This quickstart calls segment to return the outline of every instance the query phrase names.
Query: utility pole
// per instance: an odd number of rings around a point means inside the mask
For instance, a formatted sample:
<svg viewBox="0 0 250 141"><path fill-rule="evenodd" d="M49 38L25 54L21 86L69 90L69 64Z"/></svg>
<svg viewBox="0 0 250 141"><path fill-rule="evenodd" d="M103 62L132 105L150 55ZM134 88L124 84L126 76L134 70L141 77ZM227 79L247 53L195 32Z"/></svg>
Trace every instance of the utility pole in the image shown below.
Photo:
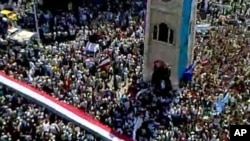
<svg viewBox="0 0 250 141"><path fill-rule="evenodd" d="M33 0L33 9L35 21L36 30L38 39L37 39L40 46L41 41L40 36L39 27L38 23L37 12L36 7L37 9L37 4L36 0Z"/></svg>

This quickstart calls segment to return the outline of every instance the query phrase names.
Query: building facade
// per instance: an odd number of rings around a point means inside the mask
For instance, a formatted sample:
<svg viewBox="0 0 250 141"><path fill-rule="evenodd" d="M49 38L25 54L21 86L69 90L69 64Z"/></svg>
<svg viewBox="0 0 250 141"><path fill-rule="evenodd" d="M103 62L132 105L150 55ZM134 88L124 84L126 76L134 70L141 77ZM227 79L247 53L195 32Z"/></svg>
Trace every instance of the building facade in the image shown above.
<svg viewBox="0 0 250 141"><path fill-rule="evenodd" d="M196 7L195 4L195 0L148 0L147 9L146 28L145 33L144 56L144 60L143 77L145 81L150 81L153 70L153 62L157 60L163 61L171 66L171 79L173 86L179 86L179 81L187 65L192 62L193 51L192 46L193 48L195 21L195 11Z"/></svg>

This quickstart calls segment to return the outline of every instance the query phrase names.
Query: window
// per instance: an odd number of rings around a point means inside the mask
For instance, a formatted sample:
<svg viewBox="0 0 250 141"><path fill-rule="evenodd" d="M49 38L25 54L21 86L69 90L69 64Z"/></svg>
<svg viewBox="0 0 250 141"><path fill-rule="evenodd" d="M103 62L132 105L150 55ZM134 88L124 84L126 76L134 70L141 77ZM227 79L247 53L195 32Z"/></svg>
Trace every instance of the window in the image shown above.
<svg viewBox="0 0 250 141"><path fill-rule="evenodd" d="M168 35L169 29L167 25L168 24L162 23L159 25L159 35L158 39L159 41L168 42Z"/></svg>
<svg viewBox="0 0 250 141"><path fill-rule="evenodd" d="M171 29L170 32L169 43L172 44L174 43L174 30Z"/></svg>
<svg viewBox="0 0 250 141"><path fill-rule="evenodd" d="M168 25L164 23L161 23L158 27L156 24L153 28L153 40L156 40L172 44L174 44L174 30L168 27Z"/></svg>
<svg viewBox="0 0 250 141"><path fill-rule="evenodd" d="M155 40L159 38L157 37L158 35L158 27L156 26L154 26L153 33L153 39Z"/></svg>
<svg viewBox="0 0 250 141"><path fill-rule="evenodd" d="M166 33L166 37L165 37L168 43L169 35L169 28L167 28L165 35Z"/></svg>

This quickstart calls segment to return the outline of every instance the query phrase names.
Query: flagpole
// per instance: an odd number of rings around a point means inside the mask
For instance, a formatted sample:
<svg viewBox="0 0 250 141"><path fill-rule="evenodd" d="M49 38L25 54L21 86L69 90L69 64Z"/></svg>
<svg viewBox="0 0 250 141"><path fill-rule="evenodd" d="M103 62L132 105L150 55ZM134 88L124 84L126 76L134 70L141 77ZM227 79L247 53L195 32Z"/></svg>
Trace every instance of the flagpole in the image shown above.
<svg viewBox="0 0 250 141"><path fill-rule="evenodd" d="M37 7L36 3L37 5L36 0L33 0L33 9L35 22L36 30L38 39L37 39L40 46L40 40L41 42L40 38L40 35L38 21L37 14L36 5Z"/></svg>

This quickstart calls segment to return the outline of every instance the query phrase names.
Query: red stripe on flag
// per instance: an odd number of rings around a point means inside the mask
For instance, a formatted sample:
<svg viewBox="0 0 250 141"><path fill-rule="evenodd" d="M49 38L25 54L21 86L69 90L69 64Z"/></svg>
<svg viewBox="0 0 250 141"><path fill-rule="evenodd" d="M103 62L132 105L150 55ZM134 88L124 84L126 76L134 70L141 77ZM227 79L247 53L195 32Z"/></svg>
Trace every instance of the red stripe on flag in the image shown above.
<svg viewBox="0 0 250 141"><path fill-rule="evenodd" d="M7 79L25 87L33 92L38 94L51 101L56 105L59 105L68 110L72 112L83 119L84 119L97 126L105 130L111 134L112 134L118 138L119 138L125 141L131 141L133 140L125 136L120 134L117 132L113 130L109 127L108 126L103 124L99 121L93 118L85 112L82 110L78 109L78 108L60 101L46 93L46 92L41 91L25 83L20 81L20 80L15 79L7 75L2 72L0 72L0 75L6 79ZM97 131L96 131L97 133L99 132ZM99 133L100 135L102 134L100 133ZM80 123L83 124L85 123Z"/></svg>

